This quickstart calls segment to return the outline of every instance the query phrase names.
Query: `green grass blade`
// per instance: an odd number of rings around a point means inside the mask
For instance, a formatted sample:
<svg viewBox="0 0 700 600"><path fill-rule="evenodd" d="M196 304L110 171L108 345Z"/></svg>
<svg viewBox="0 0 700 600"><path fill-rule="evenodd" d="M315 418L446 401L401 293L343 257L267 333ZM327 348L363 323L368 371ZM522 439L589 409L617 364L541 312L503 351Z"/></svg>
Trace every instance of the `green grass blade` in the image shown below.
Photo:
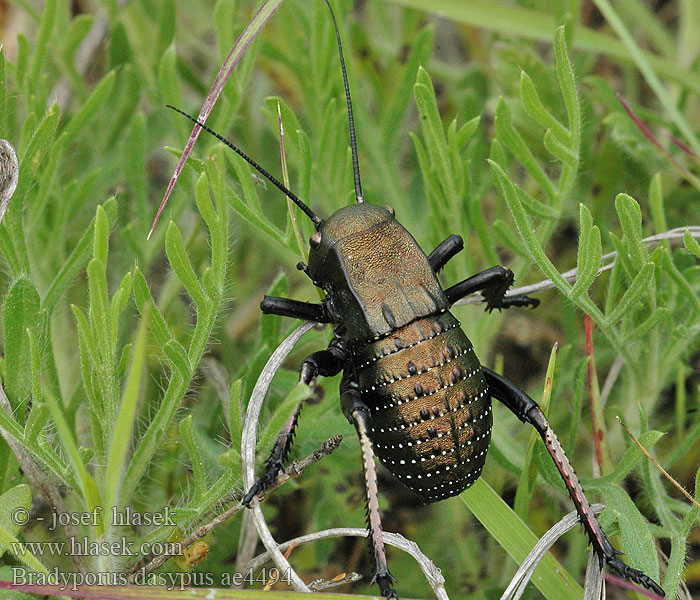
<svg viewBox="0 0 700 600"><path fill-rule="evenodd" d="M528 527L483 479L478 479L472 486L458 496L468 507L474 515L514 560L518 564L522 563L538 539ZM548 600L580 600L584 591L563 566L551 554L547 554L539 564L531 580Z"/></svg>

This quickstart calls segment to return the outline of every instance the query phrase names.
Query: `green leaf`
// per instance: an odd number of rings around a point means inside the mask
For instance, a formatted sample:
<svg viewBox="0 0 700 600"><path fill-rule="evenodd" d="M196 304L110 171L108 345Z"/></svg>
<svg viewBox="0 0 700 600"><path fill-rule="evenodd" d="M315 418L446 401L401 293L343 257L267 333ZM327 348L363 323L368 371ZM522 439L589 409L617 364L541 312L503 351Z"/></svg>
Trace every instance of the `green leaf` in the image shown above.
<svg viewBox="0 0 700 600"><path fill-rule="evenodd" d="M94 247L94 233L96 225L95 219L93 219L68 257L62 264L61 268L51 283L42 303L42 309L51 314L57 302L87 261L90 254L91 241ZM107 219L106 227L107 231L111 230L116 212L116 202L113 196L101 207Z"/></svg>
<svg viewBox="0 0 700 600"><path fill-rule="evenodd" d="M197 277L185 249L180 231L175 223L171 221L168 227L166 238L166 251L170 264L180 280L183 284L198 307L202 309L209 303L209 299L201 283Z"/></svg>
<svg viewBox="0 0 700 600"><path fill-rule="evenodd" d="M655 267L654 263L649 262L645 264L631 283L612 311L605 317L607 323L612 324L620 320L629 311L633 309L634 305L642 301L643 297L647 292L653 276Z"/></svg>
<svg viewBox="0 0 700 600"><path fill-rule="evenodd" d="M129 370L120 403L107 458L107 465L105 473L105 506L111 514L112 507L119 507L118 495L120 489L128 451L130 447L134 424L137 416L137 403L139 395L140 383L145 367L145 357L146 335L149 315L147 310L143 315L140 322L132 352Z"/></svg>
<svg viewBox="0 0 700 600"><path fill-rule="evenodd" d="M5 355L5 363L4 367L6 391L14 409L29 398L31 375L28 330L32 331L37 328L39 321L39 295L32 282L27 277L21 277L14 282L10 288L4 301L3 318L5 341L4 351Z"/></svg>
<svg viewBox="0 0 700 600"><path fill-rule="evenodd" d="M230 385L229 412L229 428L232 448L239 449L241 439L243 423L243 416L244 408L241 393L243 379L238 379Z"/></svg>
<svg viewBox="0 0 700 600"><path fill-rule="evenodd" d="M647 260L648 253L642 241L642 220L641 209L636 201L628 195L621 193L616 196L615 205L622 228L624 234L623 241L633 268L635 272L640 270Z"/></svg>
<svg viewBox="0 0 700 600"><path fill-rule="evenodd" d="M170 46L174 38L176 14L176 6L174 0L162 0L158 4L158 31L156 41L157 54L160 55Z"/></svg>
<svg viewBox="0 0 700 600"><path fill-rule="evenodd" d="M535 179L542 189L549 201L552 202L556 196L556 192L550 179L537 162L529 147L513 125L510 112L503 98L500 98L498 104L494 120L499 141L516 157L531 176Z"/></svg>
<svg viewBox="0 0 700 600"><path fill-rule="evenodd" d="M114 71L110 71L107 75L105 75L78 111L68 122L61 134L61 142L69 145L79 131L81 131L93 118L97 116L99 110L111 96L114 86L116 75Z"/></svg>
<svg viewBox="0 0 700 600"><path fill-rule="evenodd" d="M684 233L684 245L687 250L693 254L698 258L700 258L700 245L697 240L693 237L688 229Z"/></svg>
<svg viewBox="0 0 700 600"><path fill-rule="evenodd" d="M473 485L458 496L469 508L474 515L513 559L516 564L521 564L538 540L528 527L483 479L478 479ZM580 600L582 593L581 587L551 553L547 553L538 565L531 580L548 600Z"/></svg>
<svg viewBox="0 0 700 600"><path fill-rule="evenodd" d="M570 148L577 152L580 142L581 112L576 83L576 77L568 54L566 34L566 29L563 25L556 29L554 39L554 49L556 64L556 69L557 77L567 111L571 138Z"/></svg>
<svg viewBox="0 0 700 600"><path fill-rule="evenodd" d="M129 63L132 59L132 50L130 46L127 33L123 23L120 21L113 25L113 27L108 47L109 57L109 68L113 70L121 66Z"/></svg>
<svg viewBox="0 0 700 600"><path fill-rule="evenodd" d="M534 84L529 76L525 71L521 71L520 90L521 99L525 110L531 116L543 127L552 131L553 134L561 144L568 148L571 146L571 136L568 130L545 108L540 99Z"/></svg>
<svg viewBox="0 0 700 600"><path fill-rule="evenodd" d="M585 293L595 280L601 263L602 250L600 232L597 226L592 225L592 218L589 210L582 204L579 205L580 236L577 260L577 279L571 291L571 297L576 298Z"/></svg>
<svg viewBox="0 0 700 600"><path fill-rule="evenodd" d="M197 444L192 431L192 415L188 415L179 423L179 430L188 453L194 481L194 502L199 501L203 497L206 490L206 481L202 459L200 450Z"/></svg>
<svg viewBox="0 0 700 600"><path fill-rule="evenodd" d="M34 51L29 69L28 80L29 87L32 91L38 88L38 80L48 52L49 43L56 19L56 0L46 0L41 11L41 22L39 32L33 46Z"/></svg>
<svg viewBox="0 0 700 600"><path fill-rule="evenodd" d="M553 133L552 130L546 130L543 140L545 147L550 153L565 165L570 167L575 168L578 163L579 157L577 152L573 151L559 140Z"/></svg>
<svg viewBox="0 0 700 600"><path fill-rule="evenodd" d="M32 498L30 486L24 484L19 484L0 495L0 527L16 538L19 534L21 529L21 521L25 519L20 515L25 515L28 521ZM9 548L3 545L2 540L0 540L0 558ZM20 514L20 509L24 509L24 512Z"/></svg>
<svg viewBox="0 0 700 600"><path fill-rule="evenodd" d="M656 546L648 525L628 495L619 487L611 485L605 488L604 493L607 503L606 511L615 514L615 520L619 523L622 539L622 549L630 566L639 569L656 581L659 581L659 566L656 560Z"/></svg>

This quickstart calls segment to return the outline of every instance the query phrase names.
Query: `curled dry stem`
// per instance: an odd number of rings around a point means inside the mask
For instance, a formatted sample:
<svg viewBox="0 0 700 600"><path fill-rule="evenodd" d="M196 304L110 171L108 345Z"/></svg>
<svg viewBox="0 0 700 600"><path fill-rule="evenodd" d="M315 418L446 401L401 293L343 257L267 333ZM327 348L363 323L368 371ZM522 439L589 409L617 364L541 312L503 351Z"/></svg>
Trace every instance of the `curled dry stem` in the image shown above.
<svg viewBox="0 0 700 600"><path fill-rule="evenodd" d="M386 544L400 549L411 555L419 565L436 596L440 600L449 600L444 585L445 581L440 570L419 548L415 543L396 533L383 532L383 539ZM334 537L367 537L368 533L367 528L333 528L306 535L284 542L278 546L278 551L283 551L291 546ZM263 566L271 557L270 552L265 552L252 560L248 567L254 571Z"/></svg>
<svg viewBox="0 0 700 600"><path fill-rule="evenodd" d="M517 600L521 597L537 566L553 545L563 534L576 527L580 521L578 513L574 510L566 515L556 524L542 536L523 562L503 594L500 600ZM591 549L586 574L584 588L584 600L598 600L605 597L602 571L595 553ZM604 510L605 504L593 504L593 513L598 514Z"/></svg>
<svg viewBox="0 0 700 600"><path fill-rule="evenodd" d="M131 584L135 582L137 575L137 570L139 576L149 573L161 566L170 558L181 554L183 550L204 537L212 530L232 516L244 509L244 507L239 500L234 504L207 523L201 526L179 542L169 545L168 551L151 558L149 562L139 561L130 567L126 572L132 574L129 579ZM291 476L297 476L302 474L304 469L335 451L339 446L342 440L342 435L337 435L330 438L317 449L305 458L299 461L294 461L287 470L287 473L281 473L265 493L269 493L287 482Z"/></svg>

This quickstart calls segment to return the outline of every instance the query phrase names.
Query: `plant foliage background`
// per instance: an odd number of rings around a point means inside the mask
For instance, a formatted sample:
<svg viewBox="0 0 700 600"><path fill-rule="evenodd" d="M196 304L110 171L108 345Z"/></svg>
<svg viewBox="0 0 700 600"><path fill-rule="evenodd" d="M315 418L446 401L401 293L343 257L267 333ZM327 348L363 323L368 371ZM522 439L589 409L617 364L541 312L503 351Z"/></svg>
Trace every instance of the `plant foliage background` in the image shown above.
<svg viewBox="0 0 700 600"><path fill-rule="evenodd" d="M334 1L348 61L365 195L369 203L390 204L427 253L451 232L463 235L466 249L448 264L441 279L447 286L498 262L515 270L516 285L551 278L556 290L542 293L540 309L489 315L476 306L454 308L481 358L539 399L551 348L559 343L549 415L592 499L608 502L601 521L633 564L660 581L671 597L683 578L696 595L700 589L698 514L636 448L613 417L619 416L685 488L698 495L699 438L700 246L692 237L645 246L642 237L700 223L697 126L700 114L700 10L693 1L539 1L468 3L369 0L363 3ZM0 229L3 342L2 379L12 415L0 410L0 425L34 461L38 471L29 473L6 442L0 440L0 576L22 561L35 569L122 571L139 557L89 556L81 566L69 557L9 552L12 540L61 541L64 534L35 519L51 515L45 485L56 491L69 511L131 507L140 512L174 508L178 527L115 529L106 518L77 532L94 540L166 541L210 519L241 488L239 451L242 411L264 362L295 323L258 312L264 293L318 301L318 293L293 266L303 259L281 195L214 139L202 136L151 240L145 238L179 152L191 126L164 106L166 102L196 113L224 56L258 5L246 0L77 3L50 0L4 4L0 65L0 136L15 145L20 162L20 182ZM280 173L277 110L281 107L291 187L322 216L353 201L345 103L332 26L323 1L288 0L247 50L208 122L274 173ZM453 597L497 598L517 566L505 554L513 510L487 533L472 515L490 508L475 492L434 505L420 506L384 471L381 488L385 528L415 540L442 570ZM279 540L333 526L361 526L364 521L361 468L355 434L338 408L337 377L321 381L323 400L304 407L293 457L303 457L336 432L347 436L339 450L269 496L263 507ZM572 508L544 451L514 417L496 405L494 438L484 478L538 535ZM366 541L347 538L296 548L290 560L306 579L356 570L367 577L351 591L372 592ZM262 459L298 397L296 368L305 355L328 344L330 331L309 333L272 384L260 428L259 453ZM207 537L208 557L193 570L217 575L233 571L244 530L240 513ZM431 592L409 556L389 554L399 594L425 598ZM588 555L582 530L560 541L554 553L579 582ZM589 384L583 314L593 320L596 378ZM660 139L664 153L647 138L614 95L617 91ZM32 520L21 529L9 518L8 507L31 506ZM601 253L618 251L617 266L595 279ZM558 275L576 265L581 277L571 285ZM304 241L313 230L299 211ZM591 405L596 416L597 445L593 444ZM168 563L166 570L188 570L190 566ZM689 151L669 142L673 134Z"/></svg>

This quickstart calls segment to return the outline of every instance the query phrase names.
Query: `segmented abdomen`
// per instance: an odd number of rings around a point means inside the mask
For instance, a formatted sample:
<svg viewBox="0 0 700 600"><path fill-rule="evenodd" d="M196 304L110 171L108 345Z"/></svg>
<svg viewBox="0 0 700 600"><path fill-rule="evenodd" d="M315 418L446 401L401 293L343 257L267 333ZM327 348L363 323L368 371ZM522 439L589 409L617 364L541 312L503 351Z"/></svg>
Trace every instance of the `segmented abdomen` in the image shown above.
<svg viewBox="0 0 700 600"><path fill-rule="evenodd" d="M460 493L477 479L484 464L492 425L491 403L479 362L467 337L460 328L459 323L448 311L414 321L380 340L354 349L355 370L363 402L371 409L370 436L377 455L387 468L426 502L437 501Z"/></svg>

